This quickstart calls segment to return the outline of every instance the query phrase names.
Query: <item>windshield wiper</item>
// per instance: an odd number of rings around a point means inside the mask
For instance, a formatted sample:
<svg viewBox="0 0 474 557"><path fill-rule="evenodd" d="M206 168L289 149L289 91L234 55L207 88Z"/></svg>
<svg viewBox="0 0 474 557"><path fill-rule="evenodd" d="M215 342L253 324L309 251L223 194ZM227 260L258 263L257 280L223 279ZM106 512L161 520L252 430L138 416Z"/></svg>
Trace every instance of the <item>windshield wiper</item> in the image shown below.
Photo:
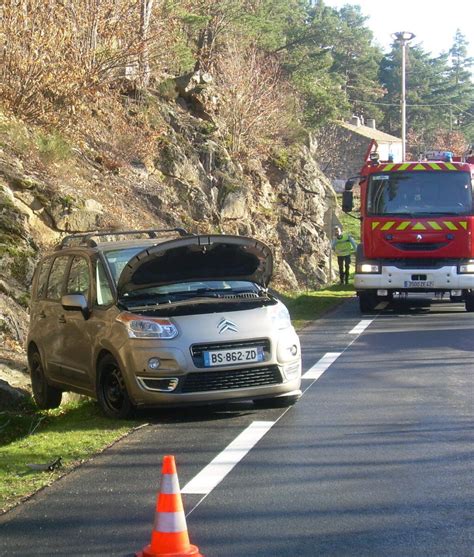
<svg viewBox="0 0 474 557"><path fill-rule="evenodd" d="M225 288L221 289L209 288L199 288L190 292L180 293L180 295L183 295L183 299L194 298L225 298L231 296L235 296L241 294L248 293L252 293L255 291L248 289L241 289Z"/></svg>
<svg viewBox="0 0 474 557"><path fill-rule="evenodd" d="M371 214L368 216L373 217L412 217L414 213L408 212L387 212L385 213Z"/></svg>
<svg viewBox="0 0 474 557"><path fill-rule="evenodd" d="M219 299L223 296L215 290L211 289L199 289L189 292L183 291L171 293L150 295L150 294L132 294L121 299L122 303L127 306L127 309L133 309L138 310L149 309L155 307L187 301L193 299L200 300Z"/></svg>
<svg viewBox="0 0 474 557"><path fill-rule="evenodd" d="M467 210L458 212L448 211L427 211L399 212L391 212L376 214L370 214L369 217L407 217L414 218L433 217L456 216L465 216L471 213Z"/></svg>
<svg viewBox="0 0 474 557"><path fill-rule="evenodd" d="M261 304L268 304L272 300L269 298L242 298L237 301L236 299L229 297L221 297L217 298L211 297L193 297L195 298L190 298L178 300L168 300L165 302L154 304L146 305L126 306L126 309L130 311L148 311L156 309L170 308L184 306L193 306L207 304L227 304L229 305L238 303L251 305L256 303Z"/></svg>
<svg viewBox="0 0 474 557"><path fill-rule="evenodd" d="M259 294L250 289L238 289L228 288L222 289L201 288L191 291L183 291L155 294L131 293L127 296L121 298L121 302L129 309L141 310L171 304L179 304L180 302L189 303L191 300L196 303L204 303L207 301L231 301L234 297L238 297L250 293L255 294L255 298L261 298L263 294Z"/></svg>
<svg viewBox="0 0 474 557"><path fill-rule="evenodd" d="M438 211L431 212L427 211L428 212L416 212L412 213L413 218L414 217L436 217L453 216L462 216L468 214L468 213L464 211L460 212Z"/></svg>

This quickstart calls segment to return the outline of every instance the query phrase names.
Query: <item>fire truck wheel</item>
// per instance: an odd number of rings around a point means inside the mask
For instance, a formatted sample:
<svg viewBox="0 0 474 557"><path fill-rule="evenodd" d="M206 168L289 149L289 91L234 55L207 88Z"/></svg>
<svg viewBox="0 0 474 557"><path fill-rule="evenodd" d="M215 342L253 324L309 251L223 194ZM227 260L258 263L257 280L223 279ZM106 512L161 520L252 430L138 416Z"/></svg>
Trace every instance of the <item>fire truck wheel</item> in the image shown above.
<svg viewBox="0 0 474 557"><path fill-rule="evenodd" d="M472 294L467 294L465 300L465 308L467 312L474 312L474 294L470 293Z"/></svg>
<svg viewBox="0 0 474 557"><path fill-rule="evenodd" d="M362 313L368 313L373 312L378 302L377 295L373 292L359 292L359 308Z"/></svg>

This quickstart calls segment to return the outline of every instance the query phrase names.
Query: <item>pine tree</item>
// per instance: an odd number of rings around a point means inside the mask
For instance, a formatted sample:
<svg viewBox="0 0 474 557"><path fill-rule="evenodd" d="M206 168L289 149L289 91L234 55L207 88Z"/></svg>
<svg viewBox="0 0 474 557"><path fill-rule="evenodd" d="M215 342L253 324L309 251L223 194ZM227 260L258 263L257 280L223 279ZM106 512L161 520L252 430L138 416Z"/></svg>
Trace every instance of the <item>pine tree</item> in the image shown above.
<svg viewBox="0 0 474 557"><path fill-rule="evenodd" d="M464 132L469 142L474 141L474 113L472 109L474 104L474 87L471 70L474 64L474 58L467 56L468 48L468 42L458 28L455 35L453 45L449 51L449 55L451 63L451 69L449 73L449 80L452 85L452 103L453 125L458 129Z"/></svg>
<svg viewBox="0 0 474 557"><path fill-rule="evenodd" d="M360 7L347 5L339 11L339 22L337 33L333 38L334 46L333 54L334 62L331 70L340 75L344 81L343 88L347 99L352 106L354 113L365 117L370 117L380 120L382 115L381 111L373 103L383 96L383 90L378 81L378 70L382 55L380 49L372 45L373 34L366 26L367 17L362 15Z"/></svg>

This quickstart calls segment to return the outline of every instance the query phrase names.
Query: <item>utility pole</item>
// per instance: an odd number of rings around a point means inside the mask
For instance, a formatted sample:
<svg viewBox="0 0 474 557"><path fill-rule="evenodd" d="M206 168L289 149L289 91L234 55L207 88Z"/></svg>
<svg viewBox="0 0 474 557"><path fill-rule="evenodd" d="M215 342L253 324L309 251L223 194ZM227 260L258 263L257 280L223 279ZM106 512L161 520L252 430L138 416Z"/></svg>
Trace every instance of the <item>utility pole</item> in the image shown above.
<svg viewBox="0 0 474 557"><path fill-rule="evenodd" d="M413 33L405 31L393 33L392 38L398 43L400 44L402 52L402 64L401 87L401 117L402 139L402 161L405 161L406 157L406 47L407 43L415 37Z"/></svg>

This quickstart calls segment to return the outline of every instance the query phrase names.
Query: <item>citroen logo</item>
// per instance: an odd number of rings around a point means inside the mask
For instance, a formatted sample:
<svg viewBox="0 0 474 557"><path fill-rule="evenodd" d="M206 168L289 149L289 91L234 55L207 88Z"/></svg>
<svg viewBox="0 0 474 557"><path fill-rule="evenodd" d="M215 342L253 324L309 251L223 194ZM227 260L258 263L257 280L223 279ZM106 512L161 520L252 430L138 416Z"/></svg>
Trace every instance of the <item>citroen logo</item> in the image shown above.
<svg viewBox="0 0 474 557"><path fill-rule="evenodd" d="M424 237L420 234L417 234L416 237L417 242L420 242L423 238Z"/></svg>
<svg viewBox="0 0 474 557"><path fill-rule="evenodd" d="M222 318L220 322L219 322L217 326L219 333L219 334L223 334L226 331L237 332L237 325L231 321L225 318Z"/></svg>

